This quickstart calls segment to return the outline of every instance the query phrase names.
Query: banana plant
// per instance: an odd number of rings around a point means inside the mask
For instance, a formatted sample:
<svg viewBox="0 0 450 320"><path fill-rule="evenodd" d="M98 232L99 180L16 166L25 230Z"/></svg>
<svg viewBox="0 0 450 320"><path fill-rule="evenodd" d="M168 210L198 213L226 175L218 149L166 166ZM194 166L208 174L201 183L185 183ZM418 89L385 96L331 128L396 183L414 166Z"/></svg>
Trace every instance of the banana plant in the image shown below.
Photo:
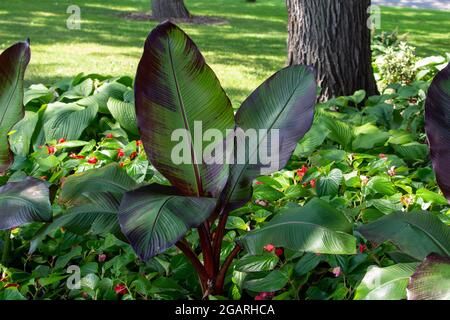
<svg viewBox="0 0 450 320"><path fill-rule="evenodd" d="M233 260L244 247L253 255L261 251L266 240L296 250L330 253L353 254L355 250L355 238L349 234L351 227L343 214L319 200L310 203L307 209L300 206L293 208L265 227L237 241L233 250L225 258L221 256L225 228L230 212L246 203L252 196L252 181L261 174L270 174L283 168L290 158L298 142L310 129L313 121L317 87L312 67L298 65L288 67L276 73L268 79L249 96L235 114L229 99L216 76L191 38L175 25L168 21L156 27L148 36L137 71L135 82L135 106L139 132L149 160L158 171L171 183L171 187L156 185L144 186L125 193L119 208L118 219L122 231L140 257L146 260L175 245L188 257L198 273L204 295L222 293L226 274ZM198 231L200 254L186 239L185 235L192 227ZM238 133L251 130L264 133L247 145L245 138ZM260 154L277 154L276 164L267 167ZM203 132L214 132L214 143L205 146L202 139L212 141L212 137L206 138L196 130L200 125ZM174 155L181 154L182 161L174 160ZM238 152L244 144L244 152ZM225 161L209 161L220 158ZM180 139L185 143L180 148ZM300 210L306 214L299 216Z"/></svg>

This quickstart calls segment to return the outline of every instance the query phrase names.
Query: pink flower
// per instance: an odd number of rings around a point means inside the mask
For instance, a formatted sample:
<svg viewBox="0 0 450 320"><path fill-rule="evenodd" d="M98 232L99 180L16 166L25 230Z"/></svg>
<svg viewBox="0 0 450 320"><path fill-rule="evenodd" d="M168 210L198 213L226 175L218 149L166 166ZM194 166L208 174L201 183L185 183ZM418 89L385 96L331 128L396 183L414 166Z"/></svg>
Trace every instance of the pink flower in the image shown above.
<svg viewBox="0 0 450 320"><path fill-rule="evenodd" d="M392 166L388 171L388 175L392 177L394 177L396 174L395 166Z"/></svg>
<svg viewBox="0 0 450 320"><path fill-rule="evenodd" d="M304 176L308 170L308 168L303 165L302 168L297 170L296 172L298 176L300 181L301 181Z"/></svg>
<svg viewBox="0 0 450 320"><path fill-rule="evenodd" d="M56 148L52 146L47 146L47 153L50 154L54 154L56 152Z"/></svg>
<svg viewBox="0 0 450 320"><path fill-rule="evenodd" d="M360 253L364 253L367 249L367 246L364 244L359 244L359 251Z"/></svg>
<svg viewBox="0 0 450 320"><path fill-rule="evenodd" d="M400 199L401 203L405 206L407 207L413 202L413 198L409 196L402 196Z"/></svg>
<svg viewBox="0 0 450 320"><path fill-rule="evenodd" d="M127 287L123 284L119 284L114 287L114 289L115 293L120 295L124 295L128 293L128 291Z"/></svg>
<svg viewBox="0 0 450 320"><path fill-rule="evenodd" d="M124 149L118 149L118 158L120 158L124 156L125 156L125 154L123 150Z"/></svg>
<svg viewBox="0 0 450 320"><path fill-rule="evenodd" d="M258 199L256 201L255 199L255 204L265 207L269 206L268 205L268 202L264 200Z"/></svg>
<svg viewBox="0 0 450 320"><path fill-rule="evenodd" d="M263 185L263 182L257 181L254 183L257 185Z"/></svg>
<svg viewBox="0 0 450 320"><path fill-rule="evenodd" d="M132 160L137 156L137 152L135 151L130 154L130 159Z"/></svg>
<svg viewBox="0 0 450 320"><path fill-rule="evenodd" d="M274 293L272 292L260 292L255 298L255 300L263 300L272 299L274 295Z"/></svg>
<svg viewBox="0 0 450 320"><path fill-rule="evenodd" d="M95 164L99 161L98 160L94 155L94 157L90 157L87 162L90 164Z"/></svg>
<svg viewBox="0 0 450 320"><path fill-rule="evenodd" d="M99 255L98 256L98 262L102 262L106 261L107 257L106 254L101 254Z"/></svg>
<svg viewBox="0 0 450 320"><path fill-rule="evenodd" d="M58 141L59 144L66 142L66 139L64 138L60 138Z"/></svg>
<svg viewBox="0 0 450 320"><path fill-rule="evenodd" d="M109 139L113 138L113 134L112 133L108 133L107 135L106 133L106 138Z"/></svg>
<svg viewBox="0 0 450 320"><path fill-rule="evenodd" d="M271 298L275 295L274 294L273 292L262 292L258 294L260 295L260 296L265 299L267 298Z"/></svg>
<svg viewBox="0 0 450 320"><path fill-rule="evenodd" d="M278 248L275 250L275 253L279 258L282 254L283 256L284 250L282 248Z"/></svg>
<svg viewBox="0 0 450 320"><path fill-rule="evenodd" d="M264 250L268 252L272 252L275 248L276 247L272 244L268 244L264 246Z"/></svg>
<svg viewBox="0 0 450 320"><path fill-rule="evenodd" d="M334 277L338 277L340 276L342 272L340 267L336 267L332 269L332 273L336 276Z"/></svg>
<svg viewBox="0 0 450 320"><path fill-rule="evenodd" d="M74 153L71 153L69 156L70 158L75 159L83 159L86 157L82 155L78 155Z"/></svg>
<svg viewBox="0 0 450 320"><path fill-rule="evenodd" d="M360 179L362 185L366 185L368 183L369 179L367 176L365 176L362 175L361 174Z"/></svg>
<svg viewBox="0 0 450 320"><path fill-rule="evenodd" d="M381 159L387 159L387 156L385 154L381 153L379 155L380 160Z"/></svg>
<svg viewBox="0 0 450 320"><path fill-rule="evenodd" d="M314 188L315 188L316 184L316 179L312 179L310 182L311 187Z"/></svg>

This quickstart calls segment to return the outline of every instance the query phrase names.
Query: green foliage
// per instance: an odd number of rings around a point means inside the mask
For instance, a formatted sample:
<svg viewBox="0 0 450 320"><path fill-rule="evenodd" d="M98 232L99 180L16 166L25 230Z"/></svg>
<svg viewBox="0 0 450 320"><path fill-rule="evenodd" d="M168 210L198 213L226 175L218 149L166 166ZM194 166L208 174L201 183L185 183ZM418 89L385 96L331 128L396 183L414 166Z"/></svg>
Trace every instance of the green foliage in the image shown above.
<svg viewBox="0 0 450 320"><path fill-rule="evenodd" d="M389 84L380 96L366 97L362 90L349 97L338 97L317 106L313 127L300 142L290 145L285 166L267 176L249 178L250 198L241 207L237 206L224 225L224 236L218 259L222 264L239 242L245 249L231 264L223 279L225 291L215 298L247 299L252 298L278 299L372 299L437 298L448 297L447 263L450 219L447 202L438 189L428 156L423 127L423 107L428 81L416 81L407 85ZM45 220L53 216L53 224L29 223L6 233L0 248L4 253L7 241L14 248L7 267L0 268L0 299L197 299L202 297L198 266L171 246L185 234L183 243L204 262L208 252L203 250L201 229L187 231L207 220L216 200L183 197L168 186L165 192L149 190L155 186L171 184L148 160L134 125L134 99L129 78L109 78L96 75L79 75L74 79L48 87L36 84L25 91L26 118L17 124L9 138L17 157L10 171L1 181L3 188L28 176L40 185L47 185L38 178L54 184L45 195L52 203L45 202ZM74 264L81 267L81 289L67 290L67 266ZM273 96L290 82L282 79L282 85L275 85L272 93L257 91L258 98ZM259 121L251 111L246 116L249 121ZM437 251L442 257L434 260L428 255ZM211 231L217 230L218 225L211 222ZM30 245L32 255L25 256ZM137 259L136 252L147 261ZM278 73L281 78L290 72Z"/></svg>

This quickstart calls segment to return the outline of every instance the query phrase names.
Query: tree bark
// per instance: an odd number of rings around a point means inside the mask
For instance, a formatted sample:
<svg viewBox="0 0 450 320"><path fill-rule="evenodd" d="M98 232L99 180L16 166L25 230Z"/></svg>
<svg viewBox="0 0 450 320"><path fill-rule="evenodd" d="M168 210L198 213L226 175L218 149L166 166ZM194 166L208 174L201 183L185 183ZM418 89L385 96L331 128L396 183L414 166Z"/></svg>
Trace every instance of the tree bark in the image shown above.
<svg viewBox="0 0 450 320"><path fill-rule="evenodd" d="M190 18L191 16L184 3L184 0L152 0L152 13L153 17L157 19L180 18Z"/></svg>
<svg viewBox="0 0 450 320"><path fill-rule="evenodd" d="M301 64L312 65L316 68L318 82L322 89L320 101L323 101L332 97L347 95L352 95L356 90L365 89L368 95L374 95L378 93L372 67L371 40L371 32L367 24L370 16L368 12L371 0L286 0L288 11L288 61L289 65Z"/></svg>

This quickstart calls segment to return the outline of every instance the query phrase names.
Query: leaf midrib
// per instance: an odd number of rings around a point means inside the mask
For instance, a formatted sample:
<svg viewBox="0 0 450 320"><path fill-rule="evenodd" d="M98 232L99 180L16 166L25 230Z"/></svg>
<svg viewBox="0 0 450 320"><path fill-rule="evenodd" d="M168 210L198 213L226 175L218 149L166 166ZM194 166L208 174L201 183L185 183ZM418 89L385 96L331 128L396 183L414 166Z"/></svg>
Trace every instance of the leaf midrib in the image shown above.
<svg viewBox="0 0 450 320"><path fill-rule="evenodd" d="M170 196L166 199L165 199L161 206L159 208L153 224L149 234L151 239L152 238L153 238L152 236L156 227L157 224L162 214L163 209L168 202L169 201L173 198L175 198L175 196Z"/></svg>
<svg viewBox="0 0 450 320"><path fill-rule="evenodd" d="M179 105L181 110L182 119L186 130L191 133L187 117L183 98L182 97L181 92L175 70L174 65L174 61L171 48L171 41L169 37L167 39L168 53L170 60L170 65L172 73L176 87L177 96L179 101ZM192 139L189 138L191 153L192 167L194 171L195 180L197 188L196 187L197 196L203 195L203 189L200 175L199 170L196 159L194 147L192 143Z"/></svg>

